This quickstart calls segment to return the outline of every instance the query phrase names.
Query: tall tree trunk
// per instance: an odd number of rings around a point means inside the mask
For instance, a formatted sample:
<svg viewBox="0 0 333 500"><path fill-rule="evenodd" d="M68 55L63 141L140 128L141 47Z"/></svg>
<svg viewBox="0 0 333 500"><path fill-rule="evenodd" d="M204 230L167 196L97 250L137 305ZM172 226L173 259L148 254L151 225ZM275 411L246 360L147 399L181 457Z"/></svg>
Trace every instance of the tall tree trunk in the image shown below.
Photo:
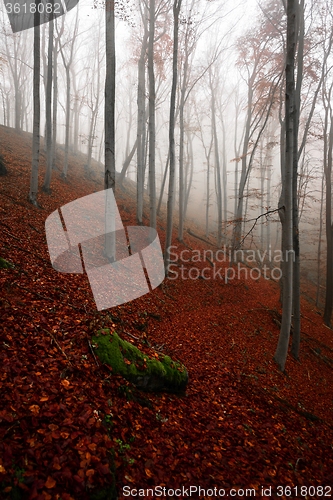
<svg viewBox="0 0 333 500"><path fill-rule="evenodd" d="M178 46L179 24L179 17L182 1L183 0L174 0L173 7L174 26L173 39L173 55L172 78L172 83L170 103L169 135L169 145L170 169L168 195L167 206L167 222L165 248L164 262L165 264L165 273L168 277L170 261L170 249L172 241L173 219L174 196L175 180L175 119L176 97L178 70Z"/></svg>
<svg viewBox="0 0 333 500"><path fill-rule="evenodd" d="M222 196L221 173L218 139L216 121L215 89L213 87L211 71L209 71L210 86L211 94L211 107L212 133L214 140L214 146L215 168L215 177L217 200L217 225L218 223L217 232L217 247L221 249L222 243Z"/></svg>
<svg viewBox="0 0 333 500"><path fill-rule="evenodd" d="M322 176L321 191L320 205L319 228L318 245L317 252L317 274L316 307L320 308L319 307L320 303L320 295L321 273L320 271L321 267L321 254L322 244L323 220L324 195L325 175Z"/></svg>
<svg viewBox="0 0 333 500"><path fill-rule="evenodd" d="M74 101L73 110L73 150L74 154L77 154L79 148L78 144L79 142L79 120L80 108L79 101L80 99L79 94L77 88L76 80L76 76L74 71L72 71L72 78L71 78L73 86ZM103 141L103 146L104 144L104 139Z"/></svg>
<svg viewBox="0 0 333 500"><path fill-rule="evenodd" d="M156 192L155 169L156 129L155 131L155 102L156 98L154 66L154 47L155 25L155 0L150 0L149 9L149 32L148 55L148 66L149 88L149 192L150 214L150 225L152 228L156 228Z"/></svg>
<svg viewBox="0 0 333 500"><path fill-rule="evenodd" d="M53 122L52 129L53 133L52 144L52 168L56 168L56 155L57 133L57 119L58 97L58 79L57 72L58 50L58 39L56 39L54 46L54 54L53 58L54 62L53 88Z"/></svg>
<svg viewBox="0 0 333 500"><path fill-rule="evenodd" d="M184 212L184 220L186 220L187 211L191 189L193 181L194 167L193 141L193 139L189 131L187 131L187 137L188 151L187 155L188 161L187 159L186 178L185 189Z"/></svg>
<svg viewBox="0 0 333 500"><path fill-rule="evenodd" d="M222 217L223 225L223 234L226 239L226 232L228 216L227 209L227 156L226 137L226 133L224 121L222 111L221 114L222 134L223 132L222 141L222 188L223 192L222 196L223 202L223 213Z"/></svg>
<svg viewBox="0 0 333 500"><path fill-rule="evenodd" d="M65 64L66 80L66 107L65 130L65 142L64 163L63 170L61 175L65 179L67 178L68 168L69 145L70 122L70 89L71 85L69 64Z"/></svg>
<svg viewBox="0 0 333 500"><path fill-rule="evenodd" d="M248 83L247 115L244 137L242 154L241 165L241 171L239 184L237 196L237 206L235 226L234 228L232 246L233 250L237 250L240 246L241 238L241 234L243 214L244 192L245 189L248 171L247 159L248 155L249 142L252 113L253 87L252 89L254 78L254 72Z"/></svg>
<svg viewBox="0 0 333 500"><path fill-rule="evenodd" d="M60 41L60 51L65 69L66 77L66 104L65 143L65 147L64 164L61 176L65 179L67 178L68 168L69 143L70 133L70 121L71 116L70 103L71 83L71 79L70 75L72 62L73 61L74 47L78 31L79 18L78 17L78 11L77 9L75 20L74 31L70 48L70 54L67 62L64 53L63 46ZM58 37L59 41L64 28L64 24L62 24L60 33L60 35L58 31Z"/></svg>
<svg viewBox="0 0 333 500"><path fill-rule="evenodd" d="M295 64L296 42L296 0L287 0L287 40L286 63L286 80L285 115L286 145L284 176L284 193L282 201L283 205L279 207L281 215L283 239L283 245L282 249L285 262L283 268L282 320L278 343L274 358L281 370L284 371L288 350L292 313L293 285L293 270L294 264L292 256L293 254L293 174L295 110Z"/></svg>
<svg viewBox="0 0 333 500"><path fill-rule="evenodd" d="M182 84L180 93L179 112L179 126L180 130L179 147L179 216L178 239L179 241L183 241L184 219L185 197L184 165L184 152L185 130L184 115L186 87L188 78L188 60L187 47L185 47L185 58ZM187 44L187 38L185 43Z"/></svg>
<svg viewBox="0 0 333 500"><path fill-rule="evenodd" d="M52 19L49 23L48 57L47 74L46 97L46 145L47 161L46 170L43 187L43 191L50 193L50 187L52 171L52 81L53 65L52 61L53 57L53 43L54 23Z"/></svg>
<svg viewBox="0 0 333 500"><path fill-rule="evenodd" d="M167 158L166 165L164 170L163 177L160 194L157 209L157 216L158 214L159 216L162 203L165 185L168 171L169 167L170 156L170 152L169 151ZM162 160L161 163L162 165Z"/></svg>
<svg viewBox="0 0 333 500"><path fill-rule="evenodd" d="M298 144L298 137L300 110L301 92L303 73L304 32L304 0L300 0L300 4L296 3L296 23L298 26L298 34L296 34L298 41L298 54L297 81L295 90L294 131L293 162L293 238L294 259L293 280L293 334L291 352L295 359L299 360L300 340L300 315L300 251L299 232L298 195L298 161L299 157Z"/></svg>
<svg viewBox="0 0 333 500"><path fill-rule="evenodd" d="M332 159L333 137L333 118L331 115L327 161L326 176L326 240L327 244L326 273L326 293L324 315L324 322L327 327L332 328L331 320L332 316L333 298L333 237L332 214L332 188L331 184L332 178Z"/></svg>
<svg viewBox="0 0 333 500"><path fill-rule="evenodd" d="M324 314L324 324L330 328L332 328L331 320L332 316L333 300L333 256L332 211L332 160L333 138L333 120L331 104L331 100L333 85L332 83L327 96L323 95L323 100L325 109L324 132L324 170L326 190L326 204L325 208L326 212L326 221L325 219L326 230L326 288Z"/></svg>
<svg viewBox="0 0 333 500"><path fill-rule="evenodd" d="M40 147L40 29L38 7L34 16L35 27L34 25L34 58L33 81L33 132L32 155L32 163L30 187L29 197L29 201L37 207L38 181L39 153ZM37 8L40 2L37 0Z"/></svg>
<svg viewBox="0 0 333 500"><path fill-rule="evenodd" d="M118 181L118 184L121 186L123 182L128 168L134 156L135 152L137 149L137 138L131 150L128 155L125 159Z"/></svg>
<svg viewBox="0 0 333 500"><path fill-rule="evenodd" d="M145 77L145 65L148 35L146 16L146 7L144 7L144 12L142 16L144 24L144 36L142 41L140 57L138 63L138 86L137 103L138 107L137 120L137 223L142 225L143 209L144 177L145 153L145 128L146 124L145 95L146 86Z"/></svg>
<svg viewBox="0 0 333 500"><path fill-rule="evenodd" d="M207 159L206 186L206 200L205 221L205 235L207 239L209 235L209 217L210 197L210 150L209 153L206 157Z"/></svg>
<svg viewBox="0 0 333 500"><path fill-rule="evenodd" d="M106 68L105 91L105 169L104 188L115 191L115 176L116 172L115 163L115 89L116 67L115 40L115 4L114 0L106 0L105 7L106 43ZM114 197L107 196L106 215L107 222L110 232L106 232L105 237L105 254L112 263L116 258L115 221L115 214Z"/></svg>

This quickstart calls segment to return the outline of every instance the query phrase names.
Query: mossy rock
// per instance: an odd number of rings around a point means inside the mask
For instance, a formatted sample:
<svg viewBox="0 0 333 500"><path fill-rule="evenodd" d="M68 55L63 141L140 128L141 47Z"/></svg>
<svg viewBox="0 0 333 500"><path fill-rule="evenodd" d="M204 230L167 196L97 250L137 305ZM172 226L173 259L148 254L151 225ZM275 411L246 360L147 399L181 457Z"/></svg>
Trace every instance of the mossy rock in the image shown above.
<svg viewBox="0 0 333 500"><path fill-rule="evenodd" d="M120 374L139 388L148 391L152 391L183 392L186 388L188 381L188 374L185 366L178 362L173 361L170 357L163 354L156 354L156 358L150 358L130 343L121 339L116 333L111 333L108 329L99 331L92 338L93 344L96 348L96 353L101 361L111 366L114 374Z"/></svg>
<svg viewBox="0 0 333 500"><path fill-rule="evenodd" d="M0 258L0 269L10 269L14 268L14 265L1 257Z"/></svg>

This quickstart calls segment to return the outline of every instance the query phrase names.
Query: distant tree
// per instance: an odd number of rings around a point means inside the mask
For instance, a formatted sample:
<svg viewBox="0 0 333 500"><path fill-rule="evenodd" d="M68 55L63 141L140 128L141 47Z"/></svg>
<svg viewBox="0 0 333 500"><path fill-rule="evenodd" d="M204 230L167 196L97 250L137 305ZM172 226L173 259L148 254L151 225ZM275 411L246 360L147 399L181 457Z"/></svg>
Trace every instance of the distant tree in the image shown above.
<svg viewBox="0 0 333 500"><path fill-rule="evenodd" d="M57 34L54 39L54 49L53 60L54 64L53 87L53 110L52 123L53 121L52 128L53 135L52 146L52 168L56 168L56 159L57 137L57 124L58 96L58 65L59 45L60 39L62 35L64 27L63 22L61 28ZM55 19L53 23L57 24L57 19Z"/></svg>
<svg viewBox="0 0 333 500"><path fill-rule="evenodd" d="M244 201L246 188L253 165L254 158L263 133L276 103L277 90L282 78L282 72L283 56L279 50L280 41L274 37L274 29L261 23L257 31L253 30L239 39L238 44L239 54L238 65L244 77L247 87L246 115L241 156L235 159L236 162L241 161L241 168L237 194L237 202L236 219L233 234L232 246L236 250L240 247L242 239L241 235L244 212Z"/></svg>
<svg viewBox="0 0 333 500"><path fill-rule="evenodd" d="M214 158L215 174L215 183L217 199L217 212L218 216L217 225L217 245L219 249L222 244L222 186L220 157L218 137L216 118L217 114L216 103L216 83L213 76L211 66L209 69L209 84L211 96L211 127L213 139Z"/></svg>
<svg viewBox="0 0 333 500"><path fill-rule="evenodd" d="M209 232L209 217L211 201L210 174L211 176L211 156L213 147L213 143L214 139L213 134L207 134L205 128L205 119L208 118L206 102L206 98L201 104L201 109L198 108L198 104L197 99L194 99L194 106L196 117L197 124L196 134L200 140L202 145L206 162L205 205L205 235L207 239Z"/></svg>
<svg viewBox="0 0 333 500"><path fill-rule="evenodd" d="M63 168L61 176L65 179L67 178L68 168L69 143L70 137L70 123L71 105L70 107L71 99L71 67L73 63L75 44L77 40L78 30L79 25L78 8L74 22L74 27L68 35L71 38L67 39L61 40L60 35L64 31L63 24L58 33L60 52L65 69L66 79L66 96L65 139L65 155ZM62 21L64 24L64 17Z"/></svg>
<svg viewBox="0 0 333 500"><path fill-rule="evenodd" d="M14 125L17 132L22 128L23 120L23 88L25 81L26 62L29 58L28 50L29 46L28 37L28 30L19 33L7 34L4 37L7 59L10 70L12 80L12 84L14 92Z"/></svg>
<svg viewBox="0 0 333 500"><path fill-rule="evenodd" d="M92 154L96 136L96 125L99 112L101 97L101 79L103 78L102 63L104 56L104 51L102 50L100 36L101 30L98 29L94 38L91 42L93 46L90 58L89 68L86 72L87 76L89 79L87 87L86 102L90 112L90 119L88 137L87 160L87 173L89 173L91 169Z"/></svg>
<svg viewBox="0 0 333 500"><path fill-rule="evenodd" d="M185 180L185 169L184 165L185 157L185 138L186 132L185 109L188 103L189 98L195 87L206 74L217 59L221 51L220 47L225 40L226 34L220 35L219 40L217 44L208 56L208 63L203 65L198 69L195 65L196 52L199 42L203 35L213 28L216 22L224 16L228 16L228 11L224 8L226 4L220 4L215 10L211 8L210 2L200 2L196 0L189 0L184 5L184 12L181 18L181 23L182 27L181 34L180 69L179 96L179 208L178 240L183 241L187 193L188 189Z"/></svg>

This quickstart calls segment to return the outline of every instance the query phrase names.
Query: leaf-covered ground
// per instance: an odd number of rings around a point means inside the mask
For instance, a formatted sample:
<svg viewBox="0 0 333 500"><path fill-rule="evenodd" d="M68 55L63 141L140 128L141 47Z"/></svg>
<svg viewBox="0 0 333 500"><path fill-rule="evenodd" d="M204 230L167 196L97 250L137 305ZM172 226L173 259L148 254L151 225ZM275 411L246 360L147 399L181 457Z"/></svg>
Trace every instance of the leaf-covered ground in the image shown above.
<svg viewBox="0 0 333 500"><path fill-rule="evenodd" d="M71 157L68 183L63 182L57 170L53 172L52 195L39 194L40 210L26 202L30 177L31 137L27 134L17 135L11 130L0 127L1 148L9 173L0 179L1 244L0 256L14 264L14 268L0 270L1 301L0 352L0 498L83 500L91 498L115 499L112 487L115 481L118 498L133 498L141 490L159 486L167 489L165 498L186 498L190 486L206 489L200 493L192 489L192 498L210 498L211 490L225 488L226 497L234 487L234 498L245 498L245 493L236 489L253 488L261 499L261 487L272 488L272 498L320 498L333 496L333 332L324 327L318 311L306 301L302 302L302 335L301 364L288 357L285 375L281 374L272 360L280 328L279 286L272 281L232 280L226 284L224 279L169 279L151 293L122 306L101 312L96 310L86 275L59 274L50 265L43 222L50 213L65 203L102 188L102 176L86 180L81 157ZM151 355L161 352L181 361L188 369L190 381L185 396L141 393L94 358L90 340L96 330L107 327ZM118 189L117 201L125 225L135 225L135 207L132 187L128 185L125 192ZM215 249L187 233L184 246L176 243L177 251ZM278 486L315 486L316 490L277 490ZM157 223L162 246L164 241L163 218ZM194 263L198 269L211 266L208 261ZM44 158L41 163L40 185L43 180ZM184 277L193 263L184 264ZM61 150L56 161L62 167ZM222 277L226 263L220 262Z"/></svg>

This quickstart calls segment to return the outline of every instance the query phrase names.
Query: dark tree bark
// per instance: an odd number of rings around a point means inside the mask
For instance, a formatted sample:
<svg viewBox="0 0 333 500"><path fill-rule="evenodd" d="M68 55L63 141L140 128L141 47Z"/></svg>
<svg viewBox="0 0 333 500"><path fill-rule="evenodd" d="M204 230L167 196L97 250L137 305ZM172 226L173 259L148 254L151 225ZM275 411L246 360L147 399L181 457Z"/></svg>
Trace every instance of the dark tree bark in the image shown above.
<svg viewBox="0 0 333 500"><path fill-rule="evenodd" d="M150 0L149 9L149 29L148 52L148 66L149 88L149 194L150 216L150 225L152 228L156 228L156 192L155 169L156 129L155 131L155 107L156 95L155 84L154 61L154 48L155 26L155 0Z"/></svg>
<svg viewBox="0 0 333 500"><path fill-rule="evenodd" d="M122 185L123 182L128 168L134 156L135 152L137 149L137 142L138 144L137 138L131 150L125 160L118 180L118 184L121 185Z"/></svg>
<svg viewBox="0 0 333 500"><path fill-rule="evenodd" d="M293 334L291 351L294 358L298 360L300 347L300 329L301 325L300 298L300 252L299 229L298 196L298 162L299 158L298 143L298 136L300 112L301 95L301 91L303 76L304 31L304 0L301 0L296 6L296 23L298 26L298 32L296 36L298 40L298 51L297 58L298 62L297 69L297 80L295 90L294 130L293 165L293 183L292 187L293 191L293 241L294 257L293 280Z"/></svg>
<svg viewBox="0 0 333 500"><path fill-rule="evenodd" d="M333 118L331 104L333 84L331 84L328 94L323 96L323 101L325 110L324 131L324 171L326 190L326 204L325 208L326 214L325 220L326 230L326 288L324 314L324 324L330 328L332 328L331 320L332 316L333 302L333 237L332 214L332 167L333 133Z"/></svg>
<svg viewBox="0 0 333 500"><path fill-rule="evenodd" d="M143 24L144 32L138 64L138 80L137 103L138 108L137 117L137 216L137 224L143 224L143 202L145 163L145 148L146 126L146 107L145 102L146 80L145 75L146 69L145 65L146 59L146 54L149 34L147 26L147 8L145 2L141 14Z"/></svg>
<svg viewBox="0 0 333 500"><path fill-rule="evenodd" d="M37 207L38 181L39 153L40 149L40 30L38 9L37 7L35 16L34 37L34 59L33 82L33 132L32 155L32 163L29 198L29 201ZM39 6L39 0L36 5Z"/></svg>
<svg viewBox="0 0 333 500"><path fill-rule="evenodd" d="M115 4L114 0L106 0L105 6L106 38L106 69L105 92L105 181L104 185L105 189L115 189L115 174L116 170L115 165L115 88L116 66L115 43Z"/></svg>
<svg viewBox="0 0 333 500"><path fill-rule="evenodd" d="M49 193L52 173L52 96L53 58L53 43L54 23L52 18L49 24L48 56L47 74L46 95L46 150L47 162L45 175L43 187L43 191Z"/></svg>
<svg viewBox="0 0 333 500"><path fill-rule="evenodd" d="M105 91L105 169L104 188L115 191L115 177L116 173L115 162L115 89L116 67L115 40L115 4L114 0L106 0L105 7L106 43L106 68ZM107 197L106 210L106 216L107 222L110 232L106 232L105 237L105 254L111 262L115 261L116 257L115 224L115 209L113 197Z"/></svg>

